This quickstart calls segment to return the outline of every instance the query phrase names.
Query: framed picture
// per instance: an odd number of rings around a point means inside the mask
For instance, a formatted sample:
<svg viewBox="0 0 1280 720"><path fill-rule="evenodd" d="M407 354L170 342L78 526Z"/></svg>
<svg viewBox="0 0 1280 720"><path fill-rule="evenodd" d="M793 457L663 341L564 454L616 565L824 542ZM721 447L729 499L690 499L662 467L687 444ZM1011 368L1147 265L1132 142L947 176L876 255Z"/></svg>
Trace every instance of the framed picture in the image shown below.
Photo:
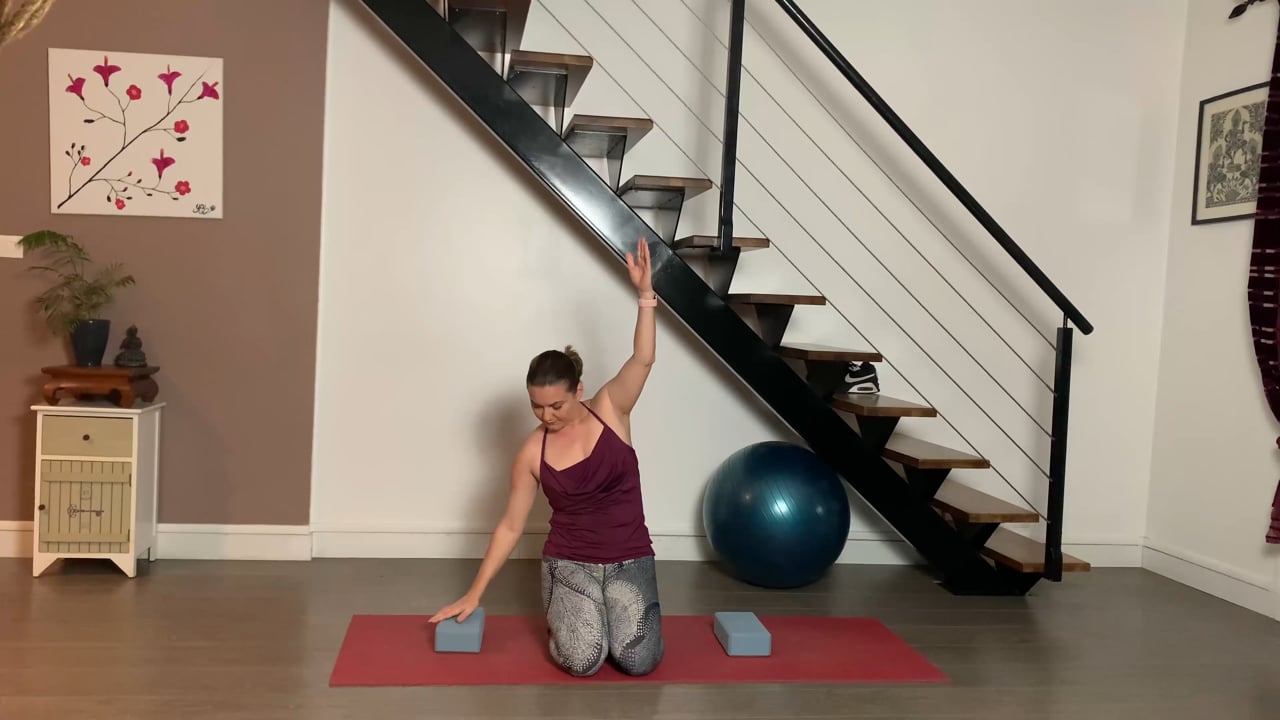
<svg viewBox="0 0 1280 720"><path fill-rule="evenodd" d="M1256 209L1264 127L1269 83L1264 82L1203 100L1199 107L1192 225L1254 217Z"/></svg>
<svg viewBox="0 0 1280 720"><path fill-rule="evenodd" d="M221 58L118 52L105 49L48 49L50 209L53 214L98 214L218 220L223 216L223 63Z"/></svg>

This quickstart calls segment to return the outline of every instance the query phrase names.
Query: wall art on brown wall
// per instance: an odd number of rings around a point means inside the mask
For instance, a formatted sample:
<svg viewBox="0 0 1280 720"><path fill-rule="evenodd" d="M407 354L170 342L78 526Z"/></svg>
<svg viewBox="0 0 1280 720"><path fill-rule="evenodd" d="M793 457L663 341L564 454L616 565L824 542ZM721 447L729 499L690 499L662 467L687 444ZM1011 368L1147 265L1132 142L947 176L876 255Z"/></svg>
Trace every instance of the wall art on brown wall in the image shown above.
<svg viewBox="0 0 1280 720"><path fill-rule="evenodd" d="M51 48L48 53L51 211L57 214L101 214L220 219L223 212L223 61L217 58Z"/></svg>

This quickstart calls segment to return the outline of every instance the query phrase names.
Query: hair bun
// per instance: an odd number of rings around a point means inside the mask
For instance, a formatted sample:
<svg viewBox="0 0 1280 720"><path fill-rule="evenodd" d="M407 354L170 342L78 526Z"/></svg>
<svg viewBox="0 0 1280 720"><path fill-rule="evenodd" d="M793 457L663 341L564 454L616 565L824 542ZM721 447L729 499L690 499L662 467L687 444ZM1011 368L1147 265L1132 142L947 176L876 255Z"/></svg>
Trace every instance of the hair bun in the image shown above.
<svg viewBox="0 0 1280 720"><path fill-rule="evenodd" d="M581 357L571 345L565 347L563 352L571 361L579 377L580 377L583 371L583 361Z"/></svg>

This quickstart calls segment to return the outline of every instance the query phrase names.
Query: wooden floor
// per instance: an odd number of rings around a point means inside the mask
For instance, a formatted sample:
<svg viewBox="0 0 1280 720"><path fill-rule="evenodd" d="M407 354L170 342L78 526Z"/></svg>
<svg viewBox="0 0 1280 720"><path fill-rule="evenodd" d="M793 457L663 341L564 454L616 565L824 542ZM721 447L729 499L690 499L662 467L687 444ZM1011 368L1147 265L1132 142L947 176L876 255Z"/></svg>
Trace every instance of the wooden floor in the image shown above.
<svg viewBox="0 0 1280 720"><path fill-rule="evenodd" d="M1143 571L1102 569L1036 588L1033 598L965 598L949 596L914 568L842 565L818 585L799 592L768 592L744 588L703 563L660 563L659 580L665 612L674 614L738 608L761 612L872 616L879 619L941 667L952 679L946 686L783 685L441 688L329 689L326 681L350 616L355 613L427 613L437 609L468 583L475 564L467 561L325 560L302 563L160 561L132 580L97 562L59 563L38 580L30 577L30 561L0 559L0 718L7 720L126 718L164 720L330 718L500 719L521 718L970 718L1274 720L1280 716L1280 624ZM537 567L530 561L512 561L494 585L485 603L489 613L535 611L538 603Z"/></svg>

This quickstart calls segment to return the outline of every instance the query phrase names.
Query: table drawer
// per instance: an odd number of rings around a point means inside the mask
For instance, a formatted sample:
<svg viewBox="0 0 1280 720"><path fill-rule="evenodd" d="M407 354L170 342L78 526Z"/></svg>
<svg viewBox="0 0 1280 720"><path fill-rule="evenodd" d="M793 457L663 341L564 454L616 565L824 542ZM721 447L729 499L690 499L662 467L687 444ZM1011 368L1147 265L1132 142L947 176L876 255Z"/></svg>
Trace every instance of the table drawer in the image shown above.
<svg viewBox="0 0 1280 720"><path fill-rule="evenodd" d="M43 420L41 454L48 455L94 457L132 457L133 421L127 418L106 418L48 415Z"/></svg>

